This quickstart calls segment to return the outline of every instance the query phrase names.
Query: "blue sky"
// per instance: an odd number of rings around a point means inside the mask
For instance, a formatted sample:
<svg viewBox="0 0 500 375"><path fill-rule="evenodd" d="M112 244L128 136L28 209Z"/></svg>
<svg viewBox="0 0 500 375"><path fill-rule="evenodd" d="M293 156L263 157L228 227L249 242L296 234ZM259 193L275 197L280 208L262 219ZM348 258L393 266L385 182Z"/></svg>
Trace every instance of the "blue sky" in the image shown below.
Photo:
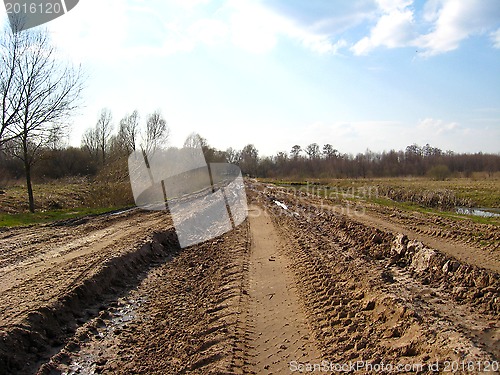
<svg viewBox="0 0 500 375"><path fill-rule="evenodd" d="M123 116L137 108L144 120L148 113L160 108L172 131L172 144L180 144L191 131L199 132L212 145L221 149L253 143L263 155L272 155L279 151L289 151L295 143L304 147L313 142L330 143L342 152L355 153L370 149L374 151L401 149L414 142L462 152L500 152L500 0L340 0L336 1L302 0L121 0L80 0L80 4L66 15L47 24L61 53L76 63L81 63L89 77L84 95L84 106L74 118L70 143L78 146L84 129L94 125L101 108L108 107L113 112L115 127Z"/></svg>

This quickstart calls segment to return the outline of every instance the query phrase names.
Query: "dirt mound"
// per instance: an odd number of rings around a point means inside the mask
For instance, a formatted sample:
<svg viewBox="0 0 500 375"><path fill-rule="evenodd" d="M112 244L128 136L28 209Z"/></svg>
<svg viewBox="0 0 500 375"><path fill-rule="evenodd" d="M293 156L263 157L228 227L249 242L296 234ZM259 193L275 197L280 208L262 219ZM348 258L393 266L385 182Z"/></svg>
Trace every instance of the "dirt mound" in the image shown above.
<svg viewBox="0 0 500 375"><path fill-rule="evenodd" d="M424 284L443 288L449 291L457 301L466 301L475 306L481 306L484 311L499 314L500 310L500 276L496 273L470 265L464 264L453 258L446 256L438 251L426 247L422 242L408 239L406 235L398 234L394 240L390 253L390 259L388 265L395 264L400 267L406 268Z"/></svg>

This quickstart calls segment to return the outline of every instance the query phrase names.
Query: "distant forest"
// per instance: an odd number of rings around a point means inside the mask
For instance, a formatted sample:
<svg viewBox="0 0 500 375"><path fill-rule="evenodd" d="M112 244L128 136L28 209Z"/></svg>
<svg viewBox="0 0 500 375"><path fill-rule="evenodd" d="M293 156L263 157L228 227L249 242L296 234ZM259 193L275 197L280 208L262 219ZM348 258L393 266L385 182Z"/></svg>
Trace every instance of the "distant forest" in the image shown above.
<svg viewBox="0 0 500 375"><path fill-rule="evenodd" d="M407 146L404 150L381 152L366 151L355 155L341 152L328 143L321 147L315 143L306 146L294 145L289 152L280 152L273 156L260 156L257 148L250 143L241 150L229 149L222 151L210 146L204 137L194 134L186 142L191 144L200 142L207 162L227 162L239 165L244 175L254 177L277 178L363 178L382 177L427 176L437 180L443 180L450 177L470 177L475 172L482 172L490 176L500 170L500 154L474 153L456 153L452 151L445 151L429 145L421 146L415 144ZM136 145L124 125L128 123L122 119L121 130L114 136L110 132L100 137L96 129L89 129L83 137L81 147L64 147L55 142L39 149L32 173L34 180L39 182L70 177L84 177L105 179L122 182L128 180L127 159L131 151L142 146ZM5 147L0 152L0 186L8 182L21 181L24 177L23 162Z"/></svg>
<svg viewBox="0 0 500 375"><path fill-rule="evenodd" d="M444 151L428 144L422 147L416 144L409 145L403 150L395 151L373 152L369 150L355 155L346 153L341 153L330 144L326 144L321 148L314 142L303 149L298 145L293 146L289 154L282 152L272 157L257 158L257 163L247 163L244 150L238 160L244 172L261 177L274 177L278 178L295 177L303 178L307 177L320 178L362 178L383 177L428 176L435 179L442 180L452 176L459 177L471 177L473 172L485 172L490 176L500 170L500 154L472 153L456 153L450 150Z"/></svg>

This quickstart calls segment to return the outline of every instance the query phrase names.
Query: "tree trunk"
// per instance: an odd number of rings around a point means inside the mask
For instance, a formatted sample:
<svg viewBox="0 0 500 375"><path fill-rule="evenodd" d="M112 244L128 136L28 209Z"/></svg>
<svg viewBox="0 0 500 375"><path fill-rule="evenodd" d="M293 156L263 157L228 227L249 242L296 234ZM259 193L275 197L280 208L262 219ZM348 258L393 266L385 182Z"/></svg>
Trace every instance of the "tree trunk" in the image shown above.
<svg viewBox="0 0 500 375"><path fill-rule="evenodd" d="M29 211L34 214L35 210L34 198L31 179L31 166L28 153L26 148L25 146L24 155L24 164L26 180L28 196L29 204Z"/></svg>

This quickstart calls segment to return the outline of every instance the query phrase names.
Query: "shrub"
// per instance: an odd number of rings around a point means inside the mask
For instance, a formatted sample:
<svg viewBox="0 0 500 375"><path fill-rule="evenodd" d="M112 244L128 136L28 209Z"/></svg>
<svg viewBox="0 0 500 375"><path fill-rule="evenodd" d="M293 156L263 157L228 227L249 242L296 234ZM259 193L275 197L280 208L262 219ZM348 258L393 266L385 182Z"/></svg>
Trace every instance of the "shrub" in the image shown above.
<svg viewBox="0 0 500 375"><path fill-rule="evenodd" d="M449 177L451 173L449 169L446 165L436 165L429 169L427 173L429 177L430 177L435 180L439 181L443 181Z"/></svg>

